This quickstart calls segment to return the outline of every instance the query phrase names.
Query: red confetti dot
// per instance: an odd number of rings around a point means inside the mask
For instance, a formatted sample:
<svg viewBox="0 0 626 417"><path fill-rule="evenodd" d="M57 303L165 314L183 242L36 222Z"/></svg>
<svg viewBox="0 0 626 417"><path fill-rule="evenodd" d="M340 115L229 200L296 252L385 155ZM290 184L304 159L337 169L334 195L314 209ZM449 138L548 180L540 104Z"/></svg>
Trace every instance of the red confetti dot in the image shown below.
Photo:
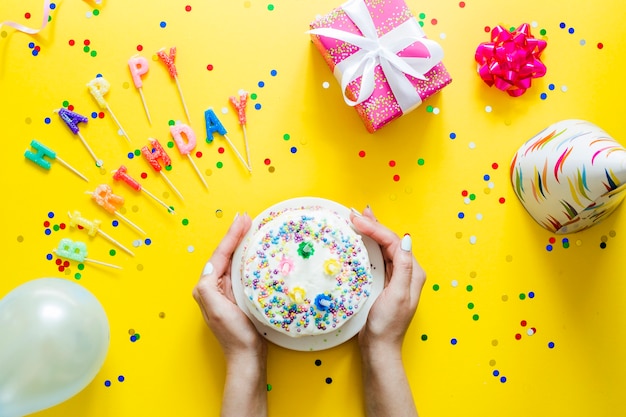
<svg viewBox="0 0 626 417"><path fill-rule="evenodd" d="M521 334L517 333L515 336L516 341L517 340L520 340L522 338Z"/></svg>
<svg viewBox="0 0 626 417"><path fill-rule="evenodd" d="M597 44L597 48L599 49L603 49L604 46L602 42L600 42Z"/></svg>
<svg viewBox="0 0 626 417"><path fill-rule="evenodd" d="M43 224L46 228L50 226L50 222L49 221L45 221Z"/></svg>
<svg viewBox="0 0 626 417"><path fill-rule="evenodd" d="M469 193L468 192L467 190L463 190L461 194L463 197L467 197Z"/></svg>
<svg viewBox="0 0 626 417"><path fill-rule="evenodd" d="M223 154L225 151L226 150L222 147L219 147L218 149L218 153Z"/></svg>
<svg viewBox="0 0 626 417"><path fill-rule="evenodd" d="M143 49L143 45L139 44L138 44L136 48L138 52L139 51L142 51Z"/></svg>
<svg viewBox="0 0 626 417"><path fill-rule="evenodd" d="M187 5L185 8L186 11L189 12L193 9L192 8L190 5Z"/></svg>
<svg viewBox="0 0 626 417"><path fill-rule="evenodd" d="M552 245L553 244L557 241L556 240L554 237L550 237L552 238L549 238L549 241Z"/></svg>
<svg viewBox="0 0 626 417"><path fill-rule="evenodd" d="M396 162L394 160L390 160L392 161L389 161L389 165L390 167L394 167L396 166Z"/></svg>
<svg viewBox="0 0 626 417"><path fill-rule="evenodd" d="M466 2L461 1L460 3L459 1L459 6L460 8L464 8L466 4L464 3Z"/></svg>
<svg viewBox="0 0 626 417"><path fill-rule="evenodd" d="M535 333L536 335L536 328L535 327L531 327L531 329L534 335Z"/></svg>
<svg viewBox="0 0 626 417"><path fill-rule="evenodd" d="M64 272L65 268L65 266L64 268L61 264L59 267L58 265L58 271L60 272Z"/></svg>
<svg viewBox="0 0 626 417"><path fill-rule="evenodd" d="M35 46L34 49L35 51L39 52L40 50L40 46Z"/></svg>
<svg viewBox="0 0 626 417"><path fill-rule="evenodd" d="M98 115L99 118L101 119L105 117L105 113L103 112L99 112Z"/></svg>
<svg viewBox="0 0 626 417"><path fill-rule="evenodd" d="M400 180L400 176L396 174L396 175L393 176L393 180L396 182L398 182Z"/></svg>
<svg viewBox="0 0 626 417"><path fill-rule="evenodd" d="M55 260L55 264L57 265L61 265L62 264L62 260L58 258Z"/></svg>
<svg viewBox="0 0 626 417"><path fill-rule="evenodd" d="M77 227L79 230L83 230L85 228L83 226L79 225L77 225Z"/></svg>
<svg viewBox="0 0 626 417"><path fill-rule="evenodd" d="M208 63L207 68L208 71L212 71L214 68L215 67L211 64L209 64Z"/></svg>
<svg viewBox="0 0 626 417"><path fill-rule="evenodd" d="M366 152L362 150L360 150L358 155L362 158L366 156Z"/></svg>
<svg viewBox="0 0 626 417"><path fill-rule="evenodd" d="M68 42L70 46L74 46L75 45L75 41L72 39L70 39L69 42Z"/></svg>
<svg viewBox="0 0 626 417"><path fill-rule="evenodd" d="M147 178L147 174L146 172L142 172L140 176L142 179L146 179Z"/></svg>
<svg viewBox="0 0 626 417"><path fill-rule="evenodd" d="M266 165L270 165L271 161L269 158L267 158L264 160L264 164Z"/></svg>
<svg viewBox="0 0 626 417"><path fill-rule="evenodd" d="M69 261L64 261L63 264L63 266L67 268L67 267L71 266L70 265Z"/></svg>
<svg viewBox="0 0 626 417"><path fill-rule="evenodd" d="M485 26L484 29L485 32L488 33L492 30L491 29L489 26Z"/></svg>
<svg viewBox="0 0 626 417"><path fill-rule="evenodd" d="M59 226L60 229L63 230L66 228L66 224L65 223L61 223Z"/></svg>
<svg viewBox="0 0 626 417"><path fill-rule="evenodd" d="M494 162L492 165L492 169L498 169L499 165L498 164Z"/></svg>
<svg viewBox="0 0 626 417"><path fill-rule="evenodd" d="M197 158L201 158L203 156L202 152L198 151L197 153L196 151L196 156Z"/></svg>
<svg viewBox="0 0 626 417"><path fill-rule="evenodd" d="M431 21L432 26L433 25L436 25L438 23L437 19L433 18Z"/></svg>
<svg viewBox="0 0 626 417"><path fill-rule="evenodd" d="M26 12L24 16L26 19L30 19L31 15L31 14L27 12L27 14Z"/></svg>
<svg viewBox="0 0 626 417"><path fill-rule="evenodd" d="M90 44L90 40L86 39L85 39L83 43L84 43L85 46L89 46Z"/></svg>
<svg viewBox="0 0 626 417"><path fill-rule="evenodd" d="M504 204L505 203L505 199L506 198L503 197L499 198L499 202L500 204Z"/></svg>
<svg viewBox="0 0 626 417"><path fill-rule="evenodd" d="M68 110L73 111L74 110L74 106L72 105L68 105Z"/></svg>
<svg viewBox="0 0 626 417"><path fill-rule="evenodd" d="M524 327L527 325L527 321L526 320L522 320L520 323L521 326Z"/></svg>

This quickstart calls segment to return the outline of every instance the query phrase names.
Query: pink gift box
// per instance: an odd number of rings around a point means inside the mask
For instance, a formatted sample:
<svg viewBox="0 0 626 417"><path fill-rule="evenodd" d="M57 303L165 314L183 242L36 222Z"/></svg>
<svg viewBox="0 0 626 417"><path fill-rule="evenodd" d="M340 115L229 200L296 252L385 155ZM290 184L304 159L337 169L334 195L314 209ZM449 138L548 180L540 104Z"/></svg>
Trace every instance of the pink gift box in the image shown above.
<svg viewBox="0 0 626 417"><path fill-rule="evenodd" d="M427 98L440 90L451 82L450 76L440 60L444 53L437 43L426 38L420 26L403 0L350 0L326 15L318 18L310 24L312 40L336 77L345 86L344 97L347 103L355 107L369 132L374 132L400 116L411 111ZM387 47L386 51L380 52L380 44ZM412 70L405 70L409 64L414 66ZM374 87L370 95L368 87Z"/></svg>

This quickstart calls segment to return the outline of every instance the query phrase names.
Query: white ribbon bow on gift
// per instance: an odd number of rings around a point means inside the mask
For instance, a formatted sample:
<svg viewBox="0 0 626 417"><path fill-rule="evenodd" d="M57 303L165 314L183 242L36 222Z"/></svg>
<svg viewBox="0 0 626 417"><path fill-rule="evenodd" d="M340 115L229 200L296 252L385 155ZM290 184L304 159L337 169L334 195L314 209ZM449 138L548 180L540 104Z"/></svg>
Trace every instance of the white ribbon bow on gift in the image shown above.
<svg viewBox="0 0 626 417"><path fill-rule="evenodd" d="M375 67L380 65L390 87L403 113L407 113L421 104L421 98L405 74L407 74L422 80L427 80L425 74L443 59L443 50L437 42L425 38L425 35L415 18L411 18L380 37L378 37L375 25L363 0L350 0L340 6L364 36L332 28L311 29L308 33L333 38L356 46L361 49L337 64L334 70L335 77L340 81L344 99L348 105L355 106L368 99L375 90ZM423 56L411 56L401 57L396 54L418 41L426 50ZM358 97L356 101L350 100L346 95L347 85L362 76Z"/></svg>

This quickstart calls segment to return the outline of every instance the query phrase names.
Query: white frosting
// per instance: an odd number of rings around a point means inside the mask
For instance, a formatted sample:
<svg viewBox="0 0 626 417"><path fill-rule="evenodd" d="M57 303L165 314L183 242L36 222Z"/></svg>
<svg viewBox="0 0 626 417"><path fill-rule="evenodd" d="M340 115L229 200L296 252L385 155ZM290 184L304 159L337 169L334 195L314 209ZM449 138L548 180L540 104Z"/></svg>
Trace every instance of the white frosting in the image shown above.
<svg viewBox="0 0 626 417"><path fill-rule="evenodd" d="M242 259L242 280L248 308L258 320L289 336L316 335L336 330L357 313L370 295L372 280L369 258L361 237L352 228L348 220L327 209L316 206L290 209L271 213L261 221L257 229L244 244Z"/></svg>

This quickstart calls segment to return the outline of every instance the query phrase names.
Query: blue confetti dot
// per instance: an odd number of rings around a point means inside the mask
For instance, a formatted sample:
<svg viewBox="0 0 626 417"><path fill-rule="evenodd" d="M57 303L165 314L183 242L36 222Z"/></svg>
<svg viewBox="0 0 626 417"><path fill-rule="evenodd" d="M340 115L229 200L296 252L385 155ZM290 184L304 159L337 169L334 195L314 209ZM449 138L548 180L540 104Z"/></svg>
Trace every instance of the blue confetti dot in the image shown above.
<svg viewBox="0 0 626 417"><path fill-rule="evenodd" d="M33 42L29 42L28 46L31 50L32 49L35 47L35 43Z"/></svg>
<svg viewBox="0 0 626 417"><path fill-rule="evenodd" d="M292 154L295 154L297 152L297 148L295 147L291 147L290 150Z"/></svg>
<svg viewBox="0 0 626 417"><path fill-rule="evenodd" d="M547 94L545 93L541 93L540 96L541 99L544 100L547 98Z"/></svg>
<svg viewBox="0 0 626 417"><path fill-rule="evenodd" d="M461 219L463 219L465 216L464 212L459 212L458 214L458 218Z"/></svg>
<svg viewBox="0 0 626 417"><path fill-rule="evenodd" d="M575 32L574 28L569 28L568 31L571 35L572 34Z"/></svg>
<svg viewBox="0 0 626 417"><path fill-rule="evenodd" d="M605 249L607 245L606 246L606 242L601 242L600 244L600 248L603 249Z"/></svg>
<svg viewBox="0 0 626 417"><path fill-rule="evenodd" d="M490 176L487 174L485 174L483 178L485 180L483 181L488 181L490 180Z"/></svg>
<svg viewBox="0 0 626 417"><path fill-rule="evenodd" d="M120 382L124 382L125 378L123 375L119 375L121 376L118 376L118 381Z"/></svg>
<svg viewBox="0 0 626 417"><path fill-rule="evenodd" d="M328 377L325 379L325 381L327 384L331 384L332 382L332 378Z"/></svg>
<svg viewBox="0 0 626 417"><path fill-rule="evenodd" d="M531 291L531 292L528 293L528 297L532 299L533 297L534 299L535 293Z"/></svg>
<svg viewBox="0 0 626 417"><path fill-rule="evenodd" d="M49 124L51 123L51 119L48 117L47 116L44 120L45 124Z"/></svg>
<svg viewBox="0 0 626 417"><path fill-rule="evenodd" d="M130 337L130 341L132 342L136 342L137 338L137 336L135 335L131 335Z"/></svg>
<svg viewBox="0 0 626 417"><path fill-rule="evenodd" d="M104 76L100 73L98 73L97 75L96 73L96 78L100 78Z"/></svg>
<svg viewBox="0 0 626 417"><path fill-rule="evenodd" d="M44 233L47 235L50 235L52 233L51 229L45 229Z"/></svg>
<svg viewBox="0 0 626 417"><path fill-rule="evenodd" d="M277 74L277 70L274 69L270 71L270 75L272 76L276 76Z"/></svg>
<svg viewBox="0 0 626 417"><path fill-rule="evenodd" d="M39 53L39 51L37 50L33 50L32 53L33 56L37 56Z"/></svg>
<svg viewBox="0 0 626 417"><path fill-rule="evenodd" d="M505 383L507 380L508 379L504 376L503 375L500 379L500 380L501 383Z"/></svg>
<svg viewBox="0 0 626 417"><path fill-rule="evenodd" d="M113 220L112 222L112 226L115 227L117 227L119 224L118 220Z"/></svg>
<svg viewBox="0 0 626 417"><path fill-rule="evenodd" d="M167 24L165 21L161 21L159 25L160 25L161 28L165 28Z"/></svg>
<svg viewBox="0 0 626 417"><path fill-rule="evenodd" d="M127 155L128 159L133 159L135 155L134 154L133 152L129 152Z"/></svg>
<svg viewBox="0 0 626 417"><path fill-rule="evenodd" d="M555 85L551 83L551 84L548 85L548 89L550 90L554 90L555 89Z"/></svg>
<svg viewBox="0 0 626 417"><path fill-rule="evenodd" d="M98 113L96 112L92 112L91 115L92 118L94 119L98 118Z"/></svg>
<svg viewBox="0 0 626 417"><path fill-rule="evenodd" d="M47 214L48 218L52 219L53 218L54 218L55 215L54 212L50 212Z"/></svg>
<svg viewBox="0 0 626 417"><path fill-rule="evenodd" d="M559 25L560 28L563 29L567 26L566 25L564 22L561 22Z"/></svg>
<svg viewBox="0 0 626 417"><path fill-rule="evenodd" d="M452 345L456 345L458 342L456 338L452 338L450 342Z"/></svg>
<svg viewBox="0 0 626 417"><path fill-rule="evenodd" d="M457 133L451 132L449 136L450 138L450 139L454 140L457 136L456 134Z"/></svg>
<svg viewBox="0 0 626 417"><path fill-rule="evenodd" d="M146 245L150 245L152 242L150 238L146 238L144 242Z"/></svg>
<svg viewBox="0 0 626 417"><path fill-rule="evenodd" d="M50 3L49 7L52 11L53 10L56 8L56 4L54 3Z"/></svg>
<svg viewBox="0 0 626 417"><path fill-rule="evenodd" d="M262 106L261 105L260 103L256 103L254 107L256 110L260 110Z"/></svg>
<svg viewBox="0 0 626 417"><path fill-rule="evenodd" d="M106 380L105 379L104 384L106 387L110 387L111 386L111 382L110 380Z"/></svg>
<svg viewBox="0 0 626 417"><path fill-rule="evenodd" d="M46 257L46 259L50 261L51 260L53 259L53 255L51 254L47 254Z"/></svg>
<svg viewBox="0 0 626 417"><path fill-rule="evenodd" d="M493 373L492 373L494 377L500 376L498 375L500 374L498 370L494 370Z"/></svg>
<svg viewBox="0 0 626 417"><path fill-rule="evenodd" d="M258 83L258 87L261 88L263 88L265 85L264 81L259 81Z"/></svg>
<svg viewBox="0 0 626 417"><path fill-rule="evenodd" d="M549 243L546 247L546 250L549 252L553 250L553 246L550 244Z"/></svg>
<svg viewBox="0 0 626 417"><path fill-rule="evenodd" d="M551 341L551 342L548 343L548 348L553 349L555 347L555 343Z"/></svg>

